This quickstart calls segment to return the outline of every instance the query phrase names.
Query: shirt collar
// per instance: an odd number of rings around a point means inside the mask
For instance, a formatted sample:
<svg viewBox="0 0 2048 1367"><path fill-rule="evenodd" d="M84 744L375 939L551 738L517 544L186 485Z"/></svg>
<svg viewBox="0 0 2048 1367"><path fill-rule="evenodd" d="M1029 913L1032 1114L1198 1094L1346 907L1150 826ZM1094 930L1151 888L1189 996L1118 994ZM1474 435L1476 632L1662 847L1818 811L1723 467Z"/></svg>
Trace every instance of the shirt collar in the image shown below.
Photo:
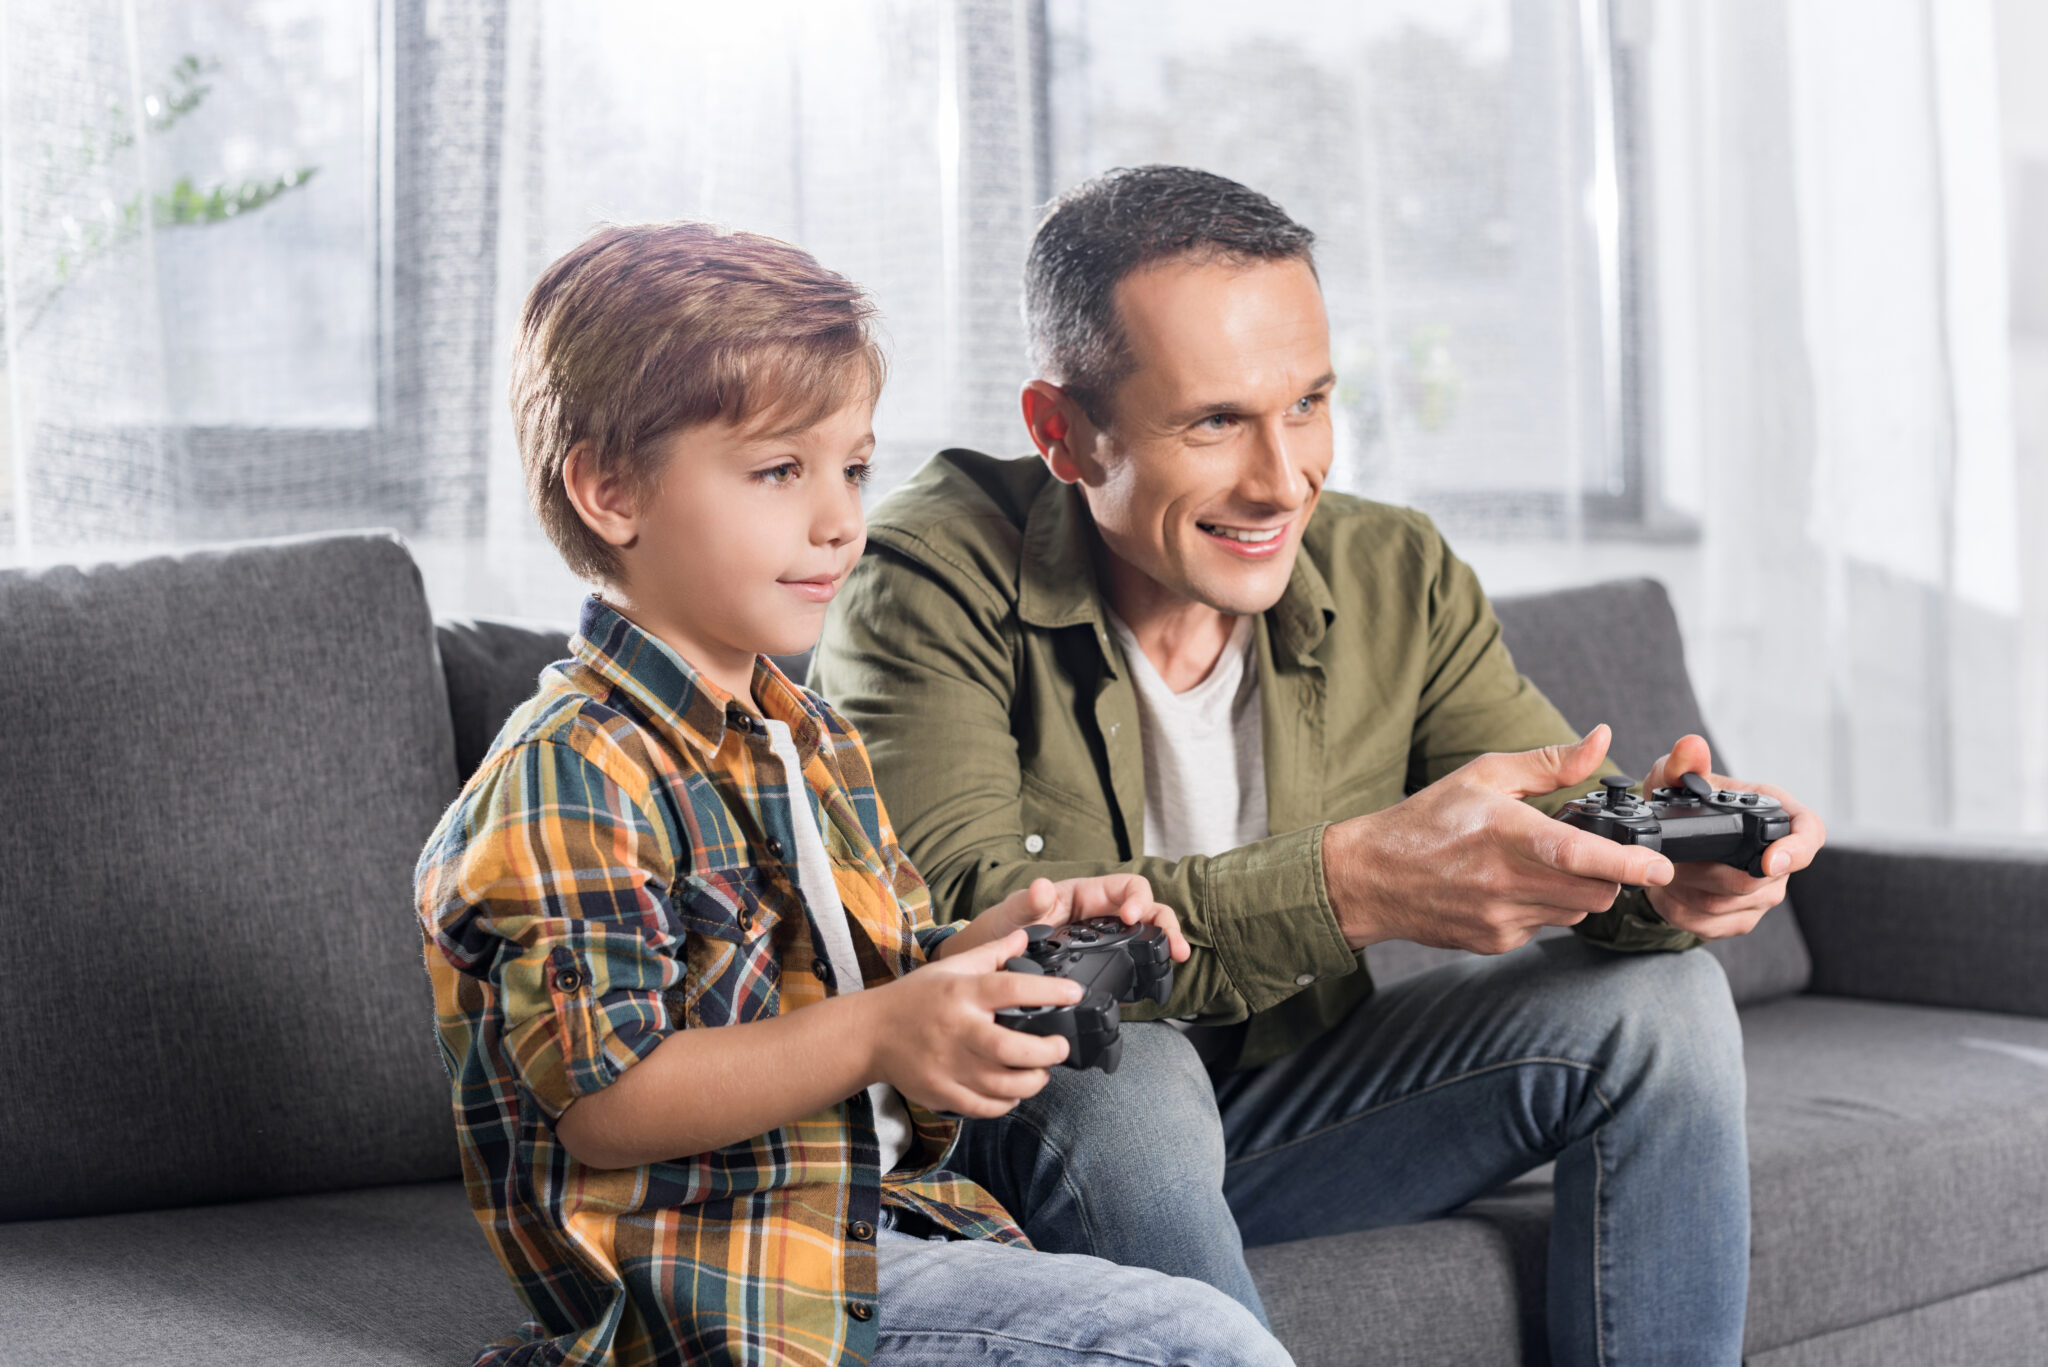
<svg viewBox="0 0 2048 1367"><path fill-rule="evenodd" d="M709 757L718 753L730 726L752 729L751 717L732 695L701 674L670 646L629 620L595 594L583 604L578 630L570 642L571 653L586 667L631 698L654 726ZM788 723L799 754L806 763L819 746L822 729L808 699L768 658L756 656L753 693L764 715Z"/></svg>
<svg viewBox="0 0 2048 1367"><path fill-rule="evenodd" d="M1107 618L1096 572L1097 532L1078 486L1050 479L1034 500L1027 515L1021 553L1018 613L1022 621L1045 628L1092 624L1100 636ZM1278 645L1304 664L1323 639L1336 614L1335 602L1324 576L1304 549L1298 549L1287 587L1267 615Z"/></svg>

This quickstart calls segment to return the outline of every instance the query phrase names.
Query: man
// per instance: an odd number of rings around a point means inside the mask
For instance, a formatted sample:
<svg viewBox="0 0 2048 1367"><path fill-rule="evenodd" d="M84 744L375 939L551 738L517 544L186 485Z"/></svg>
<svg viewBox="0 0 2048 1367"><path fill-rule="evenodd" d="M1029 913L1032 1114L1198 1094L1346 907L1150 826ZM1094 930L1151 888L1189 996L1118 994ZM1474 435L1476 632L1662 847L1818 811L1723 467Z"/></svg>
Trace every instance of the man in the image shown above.
<svg viewBox="0 0 2048 1367"><path fill-rule="evenodd" d="M1068 1073L1008 1117L970 1127L967 1164L1040 1243L1203 1278L1257 1307L1241 1246L1433 1218L1546 1161L1557 1164L1548 1292L1552 1356L1558 1363L1737 1363L1746 1293L1748 1194L1739 1031L1723 974L1708 955L1664 952L1751 930L1825 838L1819 818L1776 789L1794 832L1765 853L1765 878L1613 845L1548 817L1603 770L1607 729L1580 738L1512 665L1478 582L1421 515L1322 490L1332 455L1328 329L1307 230L1245 186L1187 168L1146 167L1101 176L1051 206L1026 266L1026 314L1037 371L1021 401L1038 460L944 452L876 511L868 550L830 616L811 678L863 731L904 845L929 879L941 917L966 917L1040 876L1141 872L1195 945L1163 1014L1195 1021L1191 1034L1133 1025L1119 1074ZM1490 954L1375 991L1360 952L1390 938ZM1687 735L1650 772L1650 786L1711 769L1705 741ZM1516 948L1553 924L1579 933Z"/></svg>

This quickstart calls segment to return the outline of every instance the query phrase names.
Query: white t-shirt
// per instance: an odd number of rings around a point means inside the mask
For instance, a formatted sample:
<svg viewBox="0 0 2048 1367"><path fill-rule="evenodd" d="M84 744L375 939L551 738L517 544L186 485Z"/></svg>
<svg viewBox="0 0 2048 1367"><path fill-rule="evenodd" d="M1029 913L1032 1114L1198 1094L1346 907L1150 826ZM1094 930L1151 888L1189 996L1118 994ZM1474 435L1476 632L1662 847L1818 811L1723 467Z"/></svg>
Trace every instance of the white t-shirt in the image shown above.
<svg viewBox="0 0 2048 1367"><path fill-rule="evenodd" d="M1269 836L1257 670L1253 661L1254 625L1252 616L1238 616L1229 642L1208 675L1185 692L1175 693L1166 684L1122 619L1105 608L1108 622L1122 644L1137 696L1146 789L1143 854L1175 859L1194 854L1220 854Z"/></svg>
<svg viewBox="0 0 2048 1367"><path fill-rule="evenodd" d="M785 769L785 790L797 844L798 882L841 996L865 989L847 914L836 888L829 856L802 777L802 766L786 722L764 718L771 750ZM881 1172L892 1171L908 1150L912 1133L910 1118L901 1095L885 1083L878 1082L867 1088L875 1117Z"/></svg>

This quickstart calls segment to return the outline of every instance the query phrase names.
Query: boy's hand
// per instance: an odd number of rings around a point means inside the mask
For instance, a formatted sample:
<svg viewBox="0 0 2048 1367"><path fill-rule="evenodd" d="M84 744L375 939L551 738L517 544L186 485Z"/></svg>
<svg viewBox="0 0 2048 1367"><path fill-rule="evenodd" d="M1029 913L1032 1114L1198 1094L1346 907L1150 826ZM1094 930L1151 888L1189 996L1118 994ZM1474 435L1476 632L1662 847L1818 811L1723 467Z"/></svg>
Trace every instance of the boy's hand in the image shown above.
<svg viewBox="0 0 2048 1367"><path fill-rule="evenodd" d="M1149 883L1141 874L1115 874L1064 880L1036 879L1025 889L984 910L979 916L940 946L937 958L967 951L1033 924L1058 925L1112 915L1127 925L1150 923L1158 925L1167 938L1172 961L1185 962L1191 953L1172 908L1153 900Z"/></svg>
<svg viewBox="0 0 2048 1367"><path fill-rule="evenodd" d="M998 1117L1045 1086L1049 1068L1063 1062L1069 1049L1065 1039L1026 1034L995 1023L994 1012L1014 1005L1073 1005L1084 993L1079 984L1060 978L1000 971L1005 960L1023 954L1028 939L1021 930L921 966L901 979L867 993L881 1013L875 1045L875 1073L903 1095L928 1109L974 1118Z"/></svg>

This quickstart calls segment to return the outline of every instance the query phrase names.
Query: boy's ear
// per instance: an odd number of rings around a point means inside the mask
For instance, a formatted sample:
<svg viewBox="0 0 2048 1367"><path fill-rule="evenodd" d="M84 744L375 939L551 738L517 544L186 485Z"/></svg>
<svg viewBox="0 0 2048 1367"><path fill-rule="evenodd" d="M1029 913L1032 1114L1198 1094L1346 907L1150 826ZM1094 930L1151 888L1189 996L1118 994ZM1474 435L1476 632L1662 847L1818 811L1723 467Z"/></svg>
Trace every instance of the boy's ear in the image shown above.
<svg viewBox="0 0 2048 1367"><path fill-rule="evenodd" d="M1084 472L1076 457L1077 449L1087 443L1092 444L1093 429L1072 399L1057 385L1042 379L1034 379L1024 386L1020 395L1022 415L1035 447L1055 478L1071 485L1082 480Z"/></svg>
<svg viewBox="0 0 2048 1367"><path fill-rule="evenodd" d="M586 526L609 545L621 548L630 546L638 537L639 500L618 475L598 472L591 443L585 441L573 445L564 461L562 476L565 494Z"/></svg>

